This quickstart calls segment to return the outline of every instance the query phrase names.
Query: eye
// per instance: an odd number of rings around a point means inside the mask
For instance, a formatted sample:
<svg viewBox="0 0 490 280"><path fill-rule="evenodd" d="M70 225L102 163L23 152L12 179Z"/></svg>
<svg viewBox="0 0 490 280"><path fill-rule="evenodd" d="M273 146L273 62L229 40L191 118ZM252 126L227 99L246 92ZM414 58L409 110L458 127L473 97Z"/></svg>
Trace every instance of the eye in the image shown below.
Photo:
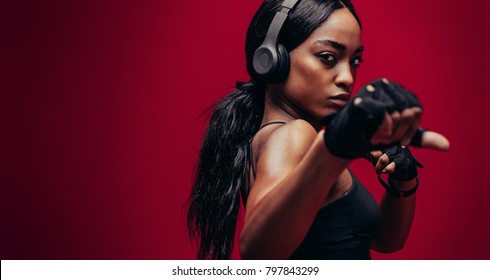
<svg viewBox="0 0 490 280"><path fill-rule="evenodd" d="M318 55L324 64L325 63L327 65L332 66L336 64L337 63L337 59L334 54L328 52L324 52L319 54Z"/></svg>
<svg viewBox="0 0 490 280"><path fill-rule="evenodd" d="M357 57L353 59L351 63L352 67L355 69L357 69L364 60L360 57Z"/></svg>

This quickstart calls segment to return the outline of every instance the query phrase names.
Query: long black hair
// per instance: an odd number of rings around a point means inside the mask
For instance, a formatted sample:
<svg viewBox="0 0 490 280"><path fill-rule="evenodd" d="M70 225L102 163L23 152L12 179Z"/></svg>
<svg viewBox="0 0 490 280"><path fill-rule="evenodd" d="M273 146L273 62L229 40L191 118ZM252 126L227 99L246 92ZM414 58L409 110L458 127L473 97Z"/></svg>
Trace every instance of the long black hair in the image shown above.
<svg viewBox="0 0 490 280"><path fill-rule="evenodd" d="M198 259L230 259L232 251L236 228L236 221L240 204L240 190L248 186L249 170L249 160L247 151L250 139L258 130L263 117L264 107L264 84L255 82L252 62L253 54L263 41L274 16L284 0L265 0L252 19L247 32L245 53L248 73L253 79L246 83L238 82L236 90L216 103L208 126L202 141L199 156L195 170L192 192L188 200L189 205L187 219L188 229L191 236L199 242ZM316 28L322 24L333 11L344 7L348 8L360 24L359 20L349 0L301 0L295 9L291 11L279 35L278 42L283 44L289 52L302 43Z"/></svg>

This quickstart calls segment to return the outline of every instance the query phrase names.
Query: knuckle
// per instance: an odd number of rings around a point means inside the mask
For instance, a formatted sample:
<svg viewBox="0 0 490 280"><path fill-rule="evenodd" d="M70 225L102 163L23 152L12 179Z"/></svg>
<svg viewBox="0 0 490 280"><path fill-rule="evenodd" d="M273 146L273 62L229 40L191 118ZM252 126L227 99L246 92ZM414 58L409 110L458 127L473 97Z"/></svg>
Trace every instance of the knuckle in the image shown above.
<svg viewBox="0 0 490 280"><path fill-rule="evenodd" d="M374 158L378 159L381 155L381 152L379 151L371 151L370 155Z"/></svg>
<svg viewBox="0 0 490 280"><path fill-rule="evenodd" d="M412 109L415 113L419 114L422 113L422 108L417 106L413 106L415 107L412 107Z"/></svg>
<svg viewBox="0 0 490 280"><path fill-rule="evenodd" d="M401 120L404 121L408 121L414 118L415 114L413 110L411 109L404 109L401 114Z"/></svg>
<svg viewBox="0 0 490 280"><path fill-rule="evenodd" d="M380 162L384 165L387 165L389 162L389 156L388 158L387 154L383 154L380 158Z"/></svg>
<svg viewBox="0 0 490 280"><path fill-rule="evenodd" d="M396 112L392 113L391 118L393 122L397 122L400 121L401 116L399 112L395 111Z"/></svg>
<svg viewBox="0 0 490 280"><path fill-rule="evenodd" d="M420 108L416 107L414 109L414 115L416 118L420 118L422 114L422 110Z"/></svg>

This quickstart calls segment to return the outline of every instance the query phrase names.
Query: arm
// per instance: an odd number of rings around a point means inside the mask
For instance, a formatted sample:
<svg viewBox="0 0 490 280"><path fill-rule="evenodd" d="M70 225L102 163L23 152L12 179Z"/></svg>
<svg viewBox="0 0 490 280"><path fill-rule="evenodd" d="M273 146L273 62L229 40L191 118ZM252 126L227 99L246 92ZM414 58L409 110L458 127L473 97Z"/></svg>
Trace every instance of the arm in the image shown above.
<svg viewBox="0 0 490 280"><path fill-rule="evenodd" d="M248 198L244 227L240 237L240 250L243 258L288 258L303 239L312 223L322 203L341 173L352 159L363 156L370 151L391 145L396 142L409 143L416 131L421 113L420 104L408 93L402 90L395 90L398 102L402 96L407 98L401 107L389 114L390 98L385 91L392 86L384 78L364 87L348 105L331 118L327 118L324 123L328 128L327 132L316 133L312 126L302 120L296 120L277 129L270 135L259 154L256 178ZM413 218L413 209L399 226L394 227L389 224L400 223L394 219L386 219L386 228L393 229L405 241ZM380 235L382 245L389 241L386 236L393 232ZM387 197L385 209L394 208ZM427 145L422 138L422 147ZM372 94L378 90L377 95Z"/></svg>
<svg viewBox="0 0 490 280"><path fill-rule="evenodd" d="M390 253L402 249L406 241L411 228L415 210L416 193L411 192L405 193L406 197L399 197L398 191L404 192L412 190L415 191L417 185L418 167L423 167L413 156L409 149L397 145L391 148L384 150L384 154L380 151L371 152L371 160L375 165L375 169L378 175L382 173L389 173L389 184L381 182L387 189L380 203L383 219L380 231L377 237L371 244L371 248L382 253ZM397 192L392 191L397 190Z"/></svg>
<svg viewBox="0 0 490 280"><path fill-rule="evenodd" d="M260 152L257 164L257 175L247 202L244 227L240 237L240 251L243 258L248 259L284 259L290 256L299 245L309 229L322 203L341 173L346 167L349 161L332 156L324 145L323 132L317 133L307 122L300 120L296 120L275 130L264 145Z"/></svg>
<svg viewBox="0 0 490 280"><path fill-rule="evenodd" d="M416 194L402 198L396 198L391 196L385 192L380 204L381 209L383 216L383 220L380 231L376 238L371 244L371 249L383 253L390 253L402 249L408 237L414 216L415 210ZM399 181L393 180L391 181L394 187L402 191L409 190L415 187L416 181L415 179L408 181Z"/></svg>
<svg viewBox="0 0 490 280"><path fill-rule="evenodd" d="M416 193L410 196L401 198L397 198L390 196L386 191L380 203L381 210L383 215L383 220L380 231L377 237L371 244L371 249L383 253L390 253L402 249L408 237L412 224L415 212ZM422 167L414 158L407 167L406 161L402 159L400 166L404 175L395 178L401 179L408 175L405 180L397 180L390 175L390 181L393 187L401 191L406 191L411 190L416 186L417 166ZM430 148L446 152L449 148L449 141L443 136L437 132L426 131L421 136L420 147ZM385 173L394 174L396 165L394 161L390 163L389 157L385 154L383 156L381 151L372 151L370 160L376 162L375 167L378 176L383 171ZM405 174L411 168L412 170Z"/></svg>

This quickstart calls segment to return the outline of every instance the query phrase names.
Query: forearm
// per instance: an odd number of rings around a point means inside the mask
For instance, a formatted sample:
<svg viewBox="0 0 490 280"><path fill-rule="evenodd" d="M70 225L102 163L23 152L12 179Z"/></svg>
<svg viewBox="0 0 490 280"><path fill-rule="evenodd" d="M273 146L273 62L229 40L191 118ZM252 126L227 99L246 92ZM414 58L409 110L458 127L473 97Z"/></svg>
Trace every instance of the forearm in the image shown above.
<svg viewBox="0 0 490 280"><path fill-rule="evenodd" d="M343 170L347 167L349 161L332 156L325 147L323 140L323 132L320 132L311 147L293 171L258 202L246 216L245 225L240 238L240 247L243 258L264 259L270 258L277 259L288 258L304 238L325 198Z"/></svg>
<svg viewBox="0 0 490 280"><path fill-rule="evenodd" d="M416 193L408 197L398 198L391 196L386 192L381 201L380 205L383 217L383 219L380 231L376 239L371 243L371 248L377 251L385 253L393 252L402 249L408 237L412 224L415 212ZM401 191L406 191L412 189L416 184L416 179L404 182L392 180L392 183L395 188Z"/></svg>

